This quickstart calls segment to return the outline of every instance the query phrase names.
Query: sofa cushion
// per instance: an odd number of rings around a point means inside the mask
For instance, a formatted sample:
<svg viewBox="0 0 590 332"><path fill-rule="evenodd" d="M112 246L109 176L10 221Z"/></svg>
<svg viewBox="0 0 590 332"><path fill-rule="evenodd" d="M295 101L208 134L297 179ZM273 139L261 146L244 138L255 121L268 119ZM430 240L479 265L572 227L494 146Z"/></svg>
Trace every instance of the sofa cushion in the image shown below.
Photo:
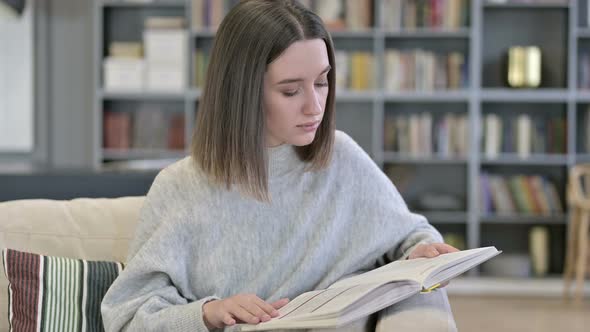
<svg viewBox="0 0 590 332"><path fill-rule="evenodd" d="M34 331L38 330L55 331L104 331L100 309L100 304L107 290L123 268L122 264L118 262L93 261L35 254L8 249L2 251L5 274L9 283L9 308L8 315L12 329L16 331Z"/></svg>
<svg viewBox="0 0 590 332"><path fill-rule="evenodd" d="M89 260L118 261L124 262L127 254L129 240L133 237L136 225L139 219L139 213L144 197L122 197L124 198L106 199L102 198L94 199L82 198L69 201L46 200L42 199L10 201L0 203L0 248L9 248L26 252L33 252L45 255L54 256L72 257ZM0 273L0 320L0 332L8 332L7 314L8 308L6 292L8 282L4 273Z"/></svg>

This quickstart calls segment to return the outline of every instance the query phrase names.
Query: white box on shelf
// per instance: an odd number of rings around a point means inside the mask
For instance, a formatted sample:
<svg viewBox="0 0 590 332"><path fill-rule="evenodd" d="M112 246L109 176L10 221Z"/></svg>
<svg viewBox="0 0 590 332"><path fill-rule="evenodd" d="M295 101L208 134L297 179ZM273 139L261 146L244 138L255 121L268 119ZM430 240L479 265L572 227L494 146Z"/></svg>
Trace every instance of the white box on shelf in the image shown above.
<svg viewBox="0 0 590 332"><path fill-rule="evenodd" d="M145 62L143 59L123 58L107 57L104 61L104 89L108 91L136 91L143 90L144 86L145 68Z"/></svg>
<svg viewBox="0 0 590 332"><path fill-rule="evenodd" d="M187 35L185 30L173 30L149 29L144 31L144 48L146 60L149 63L176 64L186 68L187 58Z"/></svg>
<svg viewBox="0 0 590 332"><path fill-rule="evenodd" d="M174 65L148 64L147 71L146 89L152 91L177 92L184 92L187 86L185 77L187 72L182 67Z"/></svg>

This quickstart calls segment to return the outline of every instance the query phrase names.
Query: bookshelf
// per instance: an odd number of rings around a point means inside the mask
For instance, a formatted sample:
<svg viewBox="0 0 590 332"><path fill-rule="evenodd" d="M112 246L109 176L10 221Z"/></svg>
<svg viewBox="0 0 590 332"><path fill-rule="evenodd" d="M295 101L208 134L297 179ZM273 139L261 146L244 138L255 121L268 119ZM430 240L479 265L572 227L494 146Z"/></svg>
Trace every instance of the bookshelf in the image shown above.
<svg viewBox="0 0 590 332"><path fill-rule="evenodd" d="M546 226L550 233L551 253L549 275L560 274L563 268L566 229L569 217L567 210L549 215L518 213L503 215L481 213L480 180L482 174L497 174L505 177L524 176L540 176L552 182L563 205L568 168L577 163L590 161L590 112L590 76L588 88L582 88L580 70L584 53L590 55L590 24L587 0L557 0L551 3L515 1L501 3L486 0L456 1L463 4L454 19L433 19L431 27L422 20L413 21L410 28L403 27L409 12L398 11L394 16L387 11L406 1L373 0L373 20L364 28L333 31L332 35L337 51L369 53L374 64L373 87L357 90L341 85L337 90L337 127L351 135L393 180L413 211L426 215L442 233L459 233L468 247L496 244L507 253L526 253L528 230L534 226ZM97 168L108 167L108 161L121 161L145 158L174 159L186 155L201 92L194 74L197 69L196 50L203 50L205 55L211 48L215 32L205 24L195 25L193 0L155 0L148 3L101 0L95 4L96 85L94 114L95 164ZM141 41L143 21L148 16L180 16L186 19L187 69L187 85L184 90L173 93L147 92L108 92L103 89L102 62L107 53L108 43L114 41ZM102 119L105 107L138 113L138 105L148 105L161 102L185 116L185 150L149 149L134 149L119 151L103 148ZM494 113L508 127L518 114L528 117L533 125L552 127L553 117L563 122L559 150L547 148L549 141L523 155L502 146L492 158L485 151L485 117ZM424 69L432 62L449 61L452 53L460 53L458 72L446 72L447 78L454 77L455 86L417 88L391 89L388 54L393 49L400 53L390 57L398 59L418 49ZM513 45L538 45L542 52L541 87L534 89L512 89L506 85L506 50ZM413 114L426 114L420 128L430 128L434 144L426 148L430 153L400 151L398 143L385 142L389 132L386 123L392 118L409 117ZM446 145L440 145L439 138L450 134L439 128L464 128L465 133ZM451 120L452 126L442 120L449 116L458 120ZM315 5L318 0L305 2Z"/></svg>

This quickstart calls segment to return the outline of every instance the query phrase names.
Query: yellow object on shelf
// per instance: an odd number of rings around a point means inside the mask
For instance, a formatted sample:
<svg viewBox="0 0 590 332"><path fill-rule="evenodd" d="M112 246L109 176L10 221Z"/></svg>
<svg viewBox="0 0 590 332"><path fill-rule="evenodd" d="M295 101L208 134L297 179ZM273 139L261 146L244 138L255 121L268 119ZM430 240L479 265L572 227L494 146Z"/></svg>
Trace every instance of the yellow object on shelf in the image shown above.
<svg viewBox="0 0 590 332"><path fill-rule="evenodd" d="M510 48L508 52L508 84L514 88L536 88L540 86L541 80L541 52L539 48L535 46L516 46Z"/></svg>

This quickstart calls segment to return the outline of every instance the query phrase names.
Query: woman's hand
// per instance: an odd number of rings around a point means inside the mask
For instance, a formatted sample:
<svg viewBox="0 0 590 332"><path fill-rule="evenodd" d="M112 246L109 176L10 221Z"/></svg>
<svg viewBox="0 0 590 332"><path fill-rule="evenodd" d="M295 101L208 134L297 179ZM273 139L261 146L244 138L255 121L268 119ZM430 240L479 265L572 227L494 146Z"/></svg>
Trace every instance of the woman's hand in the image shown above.
<svg viewBox="0 0 590 332"><path fill-rule="evenodd" d="M435 257L441 254L455 252L460 251L454 247L444 243L434 243L432 244L421 244L415 247L408 257L408 259L413 259L422 257L431 258ZM442 283L440 287L446 287L449 283L448 281Z"/></svg>
<svg viewBox="0 0 590 332"><path fill-rule="evenodd" d="M277 309L279 309L288 303L289 299L281 299L271 304L264 301L254 294L239 294L225 299L212 301L208 302L203 305L203 318L208 329L221 328L239 323L255 324L268 321L273 317L279 316Z"/></svg>
<svg viewBox="0 0 590 332"><path fill-rule="evenodd" d="M440 254L455 252L460 251L454 247L444 243L434 243L432 244L421 244L415 247L407 259L413 259L422 257L431 258L438 256Z"/></svg>

